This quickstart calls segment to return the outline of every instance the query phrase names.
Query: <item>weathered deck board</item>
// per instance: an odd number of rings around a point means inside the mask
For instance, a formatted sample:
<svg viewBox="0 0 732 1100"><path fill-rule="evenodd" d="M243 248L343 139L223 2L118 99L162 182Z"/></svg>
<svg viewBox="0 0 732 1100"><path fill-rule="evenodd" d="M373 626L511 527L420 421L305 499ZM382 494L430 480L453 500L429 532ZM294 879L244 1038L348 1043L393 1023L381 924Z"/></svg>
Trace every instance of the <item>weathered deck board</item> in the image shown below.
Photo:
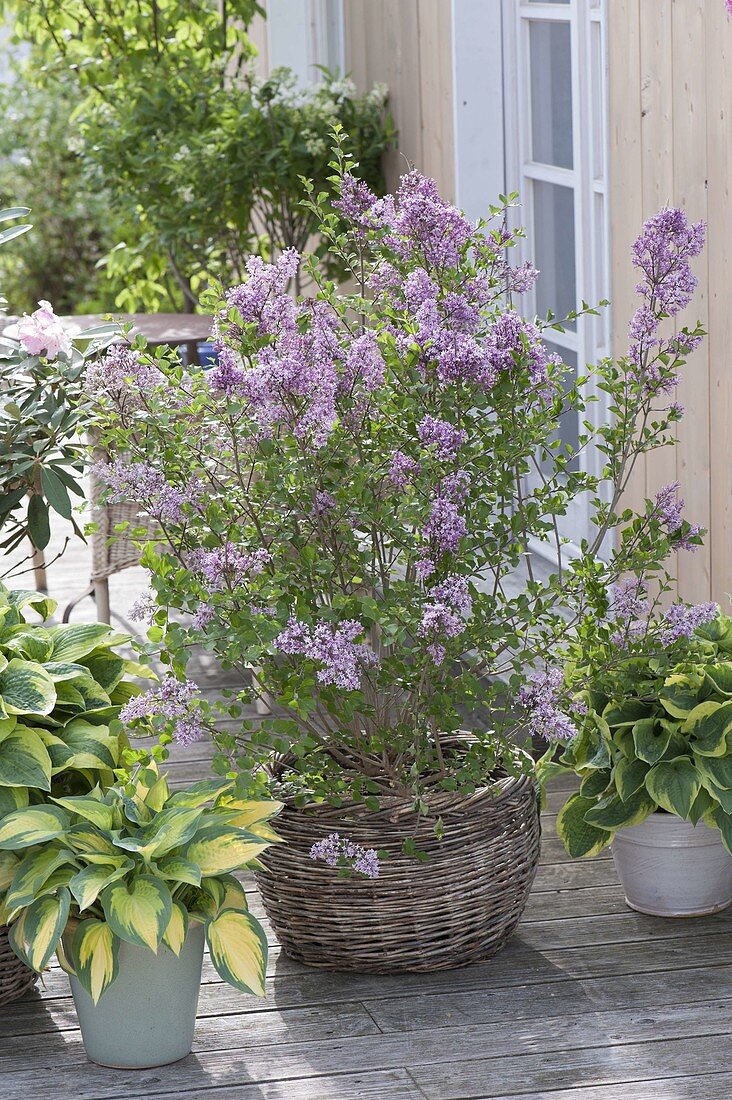
<svg viewBox="0 0 732 1100"><path fill-rule="evenodd" d="M304 969L283 955L265 921L272 947L265 998L243 996L220 981L206 958L193 1055L175 1065L151 1071L121 1072L94 1066L85 1059L67 979L58 967L51 968L40 991L0 1011L0 1100L49 1100L73 1095L83 1100L129 1100L180 1097L184 1100L536 1100L725 1100L732 1090L732 913L690 922L647 918L626 909L609 854L572 864L555 834L555 817L573 786L571 778L561 778L548 793L541 866L520 928L504 952L493 960L463 970L425 975L379 976L335 974ZM212 753L208 744L176 751L170 765L170 780L177 786L210 774ZM76 547L50 569L51 591L63 601L84 584L83 548ZM112 579L112 609L124 616L145 579L136 569ZM234 679L201 655L190 667L204 689L213 693ZM254 914L264 916L251 876L244 876ZM74 620L94 616L91 601L75 611Z"/></svg>

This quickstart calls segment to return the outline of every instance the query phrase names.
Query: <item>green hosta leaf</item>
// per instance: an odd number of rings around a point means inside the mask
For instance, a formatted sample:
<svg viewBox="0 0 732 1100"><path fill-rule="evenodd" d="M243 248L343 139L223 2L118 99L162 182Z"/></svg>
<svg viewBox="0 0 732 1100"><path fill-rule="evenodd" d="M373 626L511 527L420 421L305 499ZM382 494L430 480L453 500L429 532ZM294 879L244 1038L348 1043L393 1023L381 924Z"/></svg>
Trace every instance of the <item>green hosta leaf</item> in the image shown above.
<svg viewBox="0 0 732 1100"><path fill-rule="evenodd" d="M219 975L232 986L245 992L263 996L268 952L266 937L258 921L248 913L235 910L224 910L205 923L205 931L212 962Z"/></svg>
<svg viewBox="0 0 732 1100"><path fill-rule="evenodd" d="M625 801L615 794L611 795L592 806L585 814L585 821L591 825L614 832L618 829L632 826L640 823L656 810L656 805L644 789L637 792Z"/></svg>
<svg viewBox="0 0 732 1100"><path fill-rule="evenodd" d="M126 859L114 845L111 840L91 824L81 823L71 827L67 832L64 838L65 843L69 844L73 849L83 855L86 862L107 863L118 866Z"/></svg>
<svg viewBox="0 0 732 1100"><path fill-rule="evenodd" d="M11 851L0 851L0 893L6 890L10 886L20 861Z"/></svg>
<svg viewBox="0 0 732 1100"><path fill-rule="evenodd" d="M34 970L41 972L49 963L56 949L67 923L71 899L68 889L61 888L56 896L48 896L41 898L28 907L24 915L24 935L29 963Z"/></svg>
<svg viewBox="0 0 732 1100"><path fill-rule="evenodd" d="M715 665L710 665L705 668L706 679L718 693L729 697L732 696L732 662L725 662Z"/></svg>
<svg viewBox="0 0 732 1100"><path fill-rule="evenodd" d="M127 883L114 883L103 891L101 900L106 919L115 934L125 941L141 946L146 946L155 952L170 921L172 910L172 897L165 883L151 876L138 875Z"/></svg>
<svg viewBox="0 0 732 1100"><path fill-rule="evenodd" d="M54 662L75 662L91 653L103 642L107 646L129 641L128 636L112 632L109 626L103 623L83 623L79 624L63 624L49 629L53 640L53 650L52 657Z"/></svg>
<svg viewBox="0 0 732 1100"><path fill-rule="evenodd" d="M69 823L68 815L59 807L51 805L41 805L15 811L6 816L0 823L0 848L13 850L47 842L58 838L63 835Z"/></svg>
<svg viewBox="0 0 732 1100"><path fill-rule="evenodd" d="M573 794L559 813L556 826L558 834L562 840L568 853L574 858L595 855L610 842L611 836L606 830L590 825L585 819L585 815L596 803L596 799L584 798L577 794Z"/></svg>
<svg viewBox="0 0 732 1100"><path fill-rule="evenodd" d="M28 628L20 626L7 638L3 640L3 647L10 652L34 662L43 663L51 652L53 644L51 637L45 629L39 626Z"/></svg>
<svg viewBox="0 0 732 1100"><path fill-rule="evenodd" d="M617 761L613 774L616 788L622 800L627 802L644 784L645 778L650 766L645 761L637 759L633 760L622 758Z"/></svg>
<svg viewBox="0 0 732 1100"><path fill-rule="evenodd" d="M604 770L600 771L593 771L584 776L580 785L580 796L592 799L604 794L610 782L611 774L609 770ZM258 831L261 827L257 826Z"/></svg>
<svg viewBox="0 0 732 1100"><path fill-rule="evenodd" d="M201 829L183 853L184 857L200 866L202 876L214 876L240 869L266 849L268 844L247 831L220 824L210 824Z"/></svg>
<svg viewBox="0 0 732 1100"><path fill-rule="evenodd" d="M73 939L72 952L76 974L80 982L96 1004L105 991L117 977L119 972L119 952L120 942L110 926L104 922L93 919L87 919L79 924Z"/></svg>
<svg viewBox="0 0 732 1100"><path fill-rule="evenodd" d="M29 804L29 795L27 787L0 787L0 821L9 813L13 812L14 810L23 808Z"/></svg>
<svg viewBox="0 0 732 1100"><path fill-rule="evenodd" d="M172 951L178 957L187 937L189 923L188 910L179 902L174 900L170 920L162 938L164 942Z"/></svg>
<svg viewBox="0 0 732 1100"><path fill-rule="evenodd" d="M52 615L58 606L57 601L46 595L33 590L13 590L7 594L7 598L13 607L20 611L26 607L30 607L39 614L44 621Z"/></svg>
<svg viewBox="0 0 732 1100"><path fill-rule="evenodd" d="M125 875L134 868L134 862L127 858L121 866L116 867L105 864L94 865L82 868L69 882L69 888L78 905L79 910L83 911L93 905L102 890Z"/></svg>
<svg viewBox="0 0 732 1100"><path fill-rule="evenodd" d="M672 685L663 687L659 695L659 700L666 711L674 718L686 719L698 703L698 691L690 687L685 690L679 685Z"/></svg>
<svg viewBox="0 0 732 1100"><path fill-rule="evenodd" d="M29 953L30 944L26 936L25 927L28 911L26 908L21 913L18 919L11 924L8 931L8 938L10 945L17 956L28 966L30 966Z"/></svg>
<svg viewBox="0 0 732 1100"><path fill-rule="evenodd" d="M649 717L650 713L649 706L636 699L630 698L619 703L615 702L608 703L603 712L602 716L610 729L626 726L633 726L637 721Z"/></svg>
<svg viewBox="0 0 732 1100"><path fill-rule="evenodd" d="M665 752L671 738L672 732L668 725L664 726L659 720L652 718L647 718L641 720L634 725L632 731L635 750L640 759L650 764L656 763Z"/></svg>
<svg viewBox="0 0 732 1100"><path fill-rule="evenodd" d="M157 873L163 878L170 881L187 883L199 887L201 880L201 871L197 864L191 862L179 856L168 856L156 863Z"/></svg>
<svg viewBox="0 0 732 1100"><path fill-rule="evenodd" d="M17 866L16 872L5 899L5 903L10 910L30 905L38 895L40 889L52 875L56 869L71 862L74 858L73 852L65 849L42 847L27 854Z"/></svg>
<svg viewBox="0 0 732 1100"><path fill-rule="evenodd" d="M224 887L224 893L219 904L220 909L234 909L244 911L248 911L248 902L244 886L233 875L226 875L221 877L219 881L223 883Z"/></svg>
<svg viewBox="0 0 732 1100"><path fill-rule="evenodd" d="M95 650L83 659L83 664L89 671L91 677L107 694L118 685L125 672L125 661L109 650L105 648Z"/></svg>
<svg viewBox="0 0 732 1100"><path fill-rule="evenodd" d="M702 785L690 809L689 816L690 822L695 825L714 807L715 801Z"/></svg>
<svg viewBox="0 0 732 1100"><path fill-rule="evenodd" d="M645 785L648 792L660 807L684 819L688 819L691 808L699 792L701 785L701 775L688 757L677 757L669 761L664 761L651 768L645 780Z"/></svg>
<svg viewBox="0 0 732 1100"><path fill-rule="evenodd" d="M107 726L96 726L82 718L74 718L59 732L59 736L73 754L67 764L77 769L97 769L102 768L113 769L117 766L119 753L117 738L109 735Z"/></svg>
<svg viewBox="0 0 732 1100"><path fill-rule="evenodd" d="M62 798L53 798L54 802L72 813L89 821L103 830L112 830L114 822L114 816L112 807L91 796L73 796Z"/></svg>
<svg viewBox="0 0 732 1100"><path fill-rule="evenodd" d="M153 857L161 856L172 850L186 843L194 836L203 812L201 808L189 807L174 807L167 808L156 814L149 826L145 830L145 837L150 836L152 846L150 851Z"/></svg>
<svg viewBox="0 0 732 1100"><path fill-rule="evenodd" d="M695 761L696 766L701 775L717 786L727 790L732 790L732 754L721 757L697 757Z"/></svg>
<svg viewBox="0 0 732 1100"><path fill-rule="evenodd" d="M732 855L732 816L724 812L722 808L718 806L710 813L710 818L713 823L720 831L721 838L724 845L728 852Z"/></svg>
<svg viewBox="0 0 732 1100"><path fill-rule="evenodd" d="M231 789L234 784L234 780L206 779L193 784L184 791L175 792L170 798L168 806L180 806L197 807L215 799L222 793Z"/></svg>
<svg viewBox="0 0 732 1100"><path fill-rule="evenodd" d="M51 713L56 702L56 694L54 682L42 666L36 662L13 658L0 673L0 694L6 711L10 714L23 714L44 716Z"/></svg>
<svg viewBox="0 0 732 1100"><path fill-rule="evenodd" d="M40 737L34 732L18 727L15 732L0 741L0 787L27 787L50 791L52 763L49 753Z"/></svg>
<svg viewBox="0 0 732 1100"><path fill-rule="evenodd" d="M726 737L732 728L732 701L721 705L717 704L717 709L703 716L692 727L693 737L692 748L695 753L708 756L722 756L727 752Z"/></svg>
<svg viewBox="0 0 732 1100"><path fill-rule="evenodd" d="M732 815L732 790L725 790L714 785L707 777L703 776L702 781L704 789L708 792L713 801L720 804L725 813Z"/></svg>

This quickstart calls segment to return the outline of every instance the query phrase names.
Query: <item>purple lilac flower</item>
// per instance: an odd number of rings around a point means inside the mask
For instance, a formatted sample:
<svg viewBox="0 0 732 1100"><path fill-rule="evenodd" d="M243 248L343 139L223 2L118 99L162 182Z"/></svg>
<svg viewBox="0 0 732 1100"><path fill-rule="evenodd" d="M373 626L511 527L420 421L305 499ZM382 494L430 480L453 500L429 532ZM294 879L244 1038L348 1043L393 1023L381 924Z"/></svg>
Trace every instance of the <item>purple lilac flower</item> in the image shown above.
<svg viewBox="0 0 732 1100"><path fill-rule="evenodd" d="M467 432L454 426L446 421L427 415L422 420L416 429L421 443L424 447L434 446L437 458L444 462L453 460L467 437Z"/></svg>
<svg viewBox="0 0 732 1100"><path fill-rule="evenodd" d="M404 490L406 487L421 470L420 464L402 452L398 450L393 453L390 465L387 474L387 478L392 485L399 490Z"/></svg>
<svg viewBox="0 0 732 1100"><path fill-rule="evenodd" d="M246 282L230 289L224 297L228 306L236 309L245 323L257 322L261 335L277 333L283 326L295 327L295 303L287 293L288 283L296 276L301 258L295 249L290 248L284 251L274 264L267 264L258 257L250 256L246 263L248 278Z"/></svg>
<svg viewBox="0 0 732 1100"><path fill-rule="evenodd" d="M286 628L275 638L275 645L280 651L289 655L302 656L314 661L322 666L317 673L317 678L320 682L351 690L358 690L361 682L361 673L364 668L378 665L378 658L366 644L354 642L356 638L364 633L364 627L356 621L346 619L337 626L323 621L312 627L291 617Z"/></svg>
<svg viewBox="0 0 732 1100"><path fill-rule="evenodd" d="M437 667L442 665L445 659L447 652L446 648L443 644L433 642L427 645L426 651L432 662Z"/></svg>
<svg viewBox="0 0 732 1100"><path fill-rule="evenodd" d="M272 558L264 547L251 552L244 551L228 540L220 547L210 550L201 548L194 551L189 555L188 564L204 577L210 591L215 592L227 586L231 588L244 584L249 578L260 574Z"/></svg>
<svg viewBox="0 0 732 1100"><path fill-rule="evenodd" d="M438 268L453 267L458 264L463 249L473 234L473 227L457 208L441 198L435 181L413 169L401 178L397 196L394 229L390 242L397 253L404 259L410 259L416 254L423 256L429 266Z"/></svg>
<svg viewBox="0 0 732 1100"><path fill-rule="evenodd" d="M668 646L682 638L691 638L697 628L712 621L716 616L719 609L717 603L704 603L696 605L690 605L679 603L671 606L664 617L663 621L664 625L660 633L660 639L663 645Z"/></svg>
<svg viewBox="0 0 732 1100"><path fill-rule="evenodd" d="M434 562L428 558L423 558L415 561L414 566L417 577L423 580L427 578L434 573L436 567Z"/></svg>
<svg viewBox="0 0 732 1100"><path fill-rule="evenodd" d="M310 858L315 861L321 861L331 868L342 867L356 872L370 878L378 878L380 867L378 856L375 849L367 849L344 837L337 833L333 833L313 844L310 850Z"/></svg>
<svg viewBox="0 0 732 1100"><path fill-rule="evenodd" d="M559 708L560 694L564 685L563 673L558 669L552 669L544 672L530 674L528 681L520 690L517 698L520 705L528 710L528 727L531 734L547 741L570 741L577 735L577 727L569 716Z"/></svg>
<svg viewBox="0 0 732 1100"><path fill-rule="evenodd" d="M143 407L143 394L148 394L161 383L163 376L159 369L141 358L141 354L125 344L120 343L112 345L100 359L88 363L85 372L85 387L92 394L106 394L119 406L129 410Z"/></svg>
<svg viewBox="0 0 732 1100"><path fill-rule="evenodd" d="M666 529L670 536L676 536L682 526L683 520L682 513L685 501L677 495L680 487L678 481L665 486L657 493L653 510L653 514ZM686 533L677 537L674 542L673 549L695 550L697 546L690 540L700 534L702 529L699 525L693 524Z"/></svg>
<svg viewBox="0 0 732 1100"><path fill-rule="evenodd" d="M224 394L228 397L232 396L242 383L244 376L244 370L240 357L231 349L226 346L218 339L214 344L217 360L216 366L207 373L207 379L211 388L214 392Z"/></svg>
<svg viewBox="0 0 732 1100"><path fill-rule="evenodd" d="M335 208L339 210L348 221L352 222L354 226L363 229L369 228L374 222L372 211L377 202L377 196L364 181L358 179L348 172L343 177L341 183L341 195L333 204Z"/></svg>
<svg viewBox="0 0 732 1100"><path fill-rule="evenodd" d="M630 639L642 637L647 631L650 606L647 596L647 585L640 577L631 577L610 586L611 614L618 625L611 637L612 643L621 648L626 648Z"/></svg>
<svg viewBox="0 0 732 1100"><path fill-rule="evenodd" d="M335 497L330 493L326 491L316 491L315 496L314 514L318 517L322 517L335 508L337 503Z"/></svg>
<svg viewBox="0 0 732 1100"><path fill-rule="evenodd" d="M455 502L459 502L463 500L467 492L470 482L469 474L463 470L459 470L444 477L439 484L439 490L441 495Z"/></svg>
<svg viewBox="0 0 732 1100"><path fill-rule="evenodd" d="M732 0L725 0L725 5L727 12L730 17L732 17Z"/></svg>
<svg viewBox="0 0 732 1100"><path fill-rule="evenodd" d="M673 317L689 304L698 281L691 271L689 260L699 255L705 244L705 226L702 222L690 224L683 210L672 208L665 208L645 222L641 233L634 243L632 249L632 261L643 273L645 279L635 288L655 310Z"/></svg>
<svg viewBox="0 0 732 1100"><path fill-rule="evenodd" d="M198 741L206 736L206 729L201 723L197 710L198 690L195 684L189 680L180 681L174 675L167 675L157 687L134 697L122 708L119 715L120 721L126 724L149 718L158 717L173 725L173 736L178 743L185 745Z"/></svg>
<svg viewBox="0 0 732 1100"><path fill-rule="evenodd" d="M518 294L523 294L529 292L535 284L540 272L528 261L517 268L513 269L508 268L507 277L507 289L511 292Z"/></svg>
<svg viewBox="0 0 732 1100"><path fill-rule="evenodd" d="M195 629L203 632L213 619L215 614L214 607L207 603L201 603L198 607L192 618L192 622Z"/></svg>
<svg viewBox="0 0 732 1100"><path fill-rule="evenodd" d="M429 601L424 608L417 636L431 639L427 651L436 665L441 665L447 652L438 638L451 639L459 636L465 629L465 620L472 612L472 603L467 581L463 578L456 575L449 575L445 580L431 589L428 595Z"/></svg>
<svg viewBox="0 0 732 1100"><path fill-rule="evenodd" d="M154 615L157 609L156 597L154 592L149 588L138 596L131 606L128 612L128 618L134 622L151 622Z"/></svg>
<svg viewBox="0 0 732 1100"><path fill-rule="evenodd" d="M204 491L203 483L198 478L191 478L183 488L172 486L166 480L162 472L146 462L127 462L116 460L111 464L99 463L94 466L94 473L111 488L110 498L111 502L130 501L144 505L149 514L162 522L179 523L187 518L184 510L187 505L194 508L200 506Z"/></svg>
<svg viewBox="0 0 732 1100"><path fill-rule="evenodd" d="M344 379L345 384L350 388L357 379L361 380L366 391L370 393L379 388L384 383L386 372L385 364L381 354L376 336L373 331L368 331L353 341L348 351L345 364Z"/></svg>
<svg viewBox="0 0 732 1100"><path fill-rule="evenodd" d="M439 286L422 267L409 272L404 281L402 289L407 306L415 312L423 303L429 300L435 301L439 293Z"/></svg>
<svg viewBox="0 0 732 1100"><path fill-rule="evenodd" d="M514 371L518 365L525 365L532 383L537 386L545 384L548 378L549 357L536 327L522 318L515 311L509 310L501 314L493 323L487 337L487 350L490 363L496 376L503 371Z"/></svg>
<svg viewBox="0 0 732 1100"><path fill-rule="evenodd" d="M464 517L460 514L455 504L445 497L438 496L434 499L429 517L421 532L427 542L434 542L441 552L453 552L457 550L460 540L468 532Z"/></svg>

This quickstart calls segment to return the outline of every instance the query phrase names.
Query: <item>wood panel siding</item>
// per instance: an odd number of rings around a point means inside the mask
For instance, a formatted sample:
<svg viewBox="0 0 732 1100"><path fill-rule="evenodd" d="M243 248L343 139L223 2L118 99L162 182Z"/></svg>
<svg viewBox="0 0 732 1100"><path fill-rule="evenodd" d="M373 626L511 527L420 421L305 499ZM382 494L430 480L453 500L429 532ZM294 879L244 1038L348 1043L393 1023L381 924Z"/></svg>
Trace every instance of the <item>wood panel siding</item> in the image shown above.
<svg viewBox="0 0 732 1100"><path fill-rule="evenodd" d="M680 554L676 560L678 596L693 601L715 598L728 608L727 593L732 592L732 467L723 444L732 429L732 370L727 362L732 339L732 318L729 306L729 251L732 240L732 213L728 199L730 162L732 82L728 69L732 50L732 28L722 4L698 0L613 0L608 6L612 308L614 354L627 350L627 324L637 304L635 271L630 264L630 246L643 220L668 203L683 208L691 220L706 220L710 230L706 251L693 265L700 283L692 305L679 322L693 324L698 318L710 334L683 371L677 397L686 408L686 416L677 429L678 447L650 455L637 468L629 496L634 504L654 495L664 483L679 480L688 518L709 528L704 547L693 554Z"/></svg>
<svg viewBox="0 0 732 1100"><path fill-rule="evenodd" d="M346 70L360 89L365 90L377 82L386 83L390 94L389 105L398 132L397 147L386 155L387 186L393 188L409 163L435 178L444 196L454 201L455 193L453 84L452 75L452 5L446 0L344 0Z"/></svg>

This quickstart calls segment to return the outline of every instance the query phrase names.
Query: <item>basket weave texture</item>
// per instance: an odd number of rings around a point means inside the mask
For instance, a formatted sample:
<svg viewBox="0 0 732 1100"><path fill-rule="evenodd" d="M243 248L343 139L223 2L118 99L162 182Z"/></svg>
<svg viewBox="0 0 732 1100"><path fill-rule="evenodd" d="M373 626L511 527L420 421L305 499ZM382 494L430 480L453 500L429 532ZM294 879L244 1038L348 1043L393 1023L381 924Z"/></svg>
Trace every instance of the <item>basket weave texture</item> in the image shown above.
<svg viewBox="0 0 732 1100"><path fill-rule="evenodd" d="M133 529L144 527L150 534L154 529L154 523L141 513L141 506L134 502L109 503L102 500L107 486L101 481L92 468L89 475L90 500L92 507L92 520L98 526L91 538L92 560L92 581L98 581L140 564L140 550L126 534L115 530L118 524L126 523ZM109 460L109 455L90 437L94 450L94 458L96 462Z"/></svg>
<svg viewBox="0 0 732 1100"><path fill-rule="evenodd" d="M7 926L0 926L0 1004L5 1004L19 998L32 989L37 981L38 975L24 964L13 951L8 940Z"/></svg>
<svg viewBox="0 0 732 1100"><path fill-rule="evenodd" d="M331 807L294 808L286 806L274 824L285 843L272 846L260 857L267 870L257 872L257 881L268 917L285 952L296 961L321 969L378 973L430 971L464 966L498 953L520 921L536 872L540 851L540 827L537 794L533 776L499 779L496 785L442 811L444 834L439 842L428 824L415 829L412 808L398 802L375 813L358 806L335 810ZM334 831L365 847L387 850L390 858L382 860L379 878L340 877L337 870L309 858L311 845ZM422 862L402 854L403 839L412 835L429 859Z"/></svg>

